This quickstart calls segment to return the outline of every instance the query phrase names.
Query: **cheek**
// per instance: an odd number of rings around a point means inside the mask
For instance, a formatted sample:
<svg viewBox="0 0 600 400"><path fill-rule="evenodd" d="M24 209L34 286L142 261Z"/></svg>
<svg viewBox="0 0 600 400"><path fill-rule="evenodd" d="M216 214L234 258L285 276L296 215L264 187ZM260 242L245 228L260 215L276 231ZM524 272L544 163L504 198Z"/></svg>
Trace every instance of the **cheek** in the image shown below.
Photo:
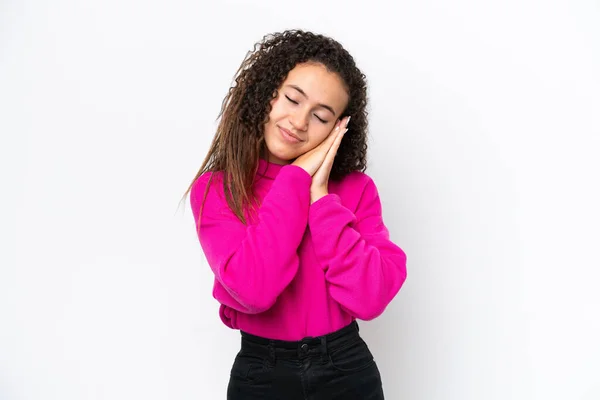
<svg viewBox="0 0 600 400"><path fill-rule="evenodd" d="M281 100L280 98L276 98L278 99L274 99L271 103L271 110L269 114L270 119L276 121L284 115L285 115L286 110L285 109L285 105Z"/></svg>
<svg viewBox="0 0 600 400"><path fill-rule="evenodd" d="M309 134L310 138L308 143L311 149L317 146L327 139L330 133L332 128L328 126L320 126L314 128L310 135Z"/></svg>

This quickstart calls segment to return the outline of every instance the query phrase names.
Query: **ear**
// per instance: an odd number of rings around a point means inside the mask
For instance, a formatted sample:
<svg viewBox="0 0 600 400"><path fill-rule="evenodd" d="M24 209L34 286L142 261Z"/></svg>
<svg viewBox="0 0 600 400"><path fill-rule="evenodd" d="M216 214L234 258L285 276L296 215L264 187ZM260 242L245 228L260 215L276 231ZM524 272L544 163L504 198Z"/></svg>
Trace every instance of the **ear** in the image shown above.
<svg viewBox="0 0 600 400"><path fill-rule="evenodd" d="M278 92L279 91L275 90L272 95L272 97L270 101L271 106L272 105L277 101L278 97Z"/></svg>

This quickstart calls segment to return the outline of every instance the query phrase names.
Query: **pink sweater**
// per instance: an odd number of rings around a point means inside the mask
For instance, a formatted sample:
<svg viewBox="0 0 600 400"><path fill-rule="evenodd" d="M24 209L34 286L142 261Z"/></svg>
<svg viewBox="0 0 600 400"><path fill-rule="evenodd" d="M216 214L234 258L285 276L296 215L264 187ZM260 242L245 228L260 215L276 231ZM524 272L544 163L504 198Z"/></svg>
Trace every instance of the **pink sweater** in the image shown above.
<svg viewBox="0 0 600 400"><path fill-rule="evenodd" d="M328 195L310 205L311 176L299 167L292 165L283 166L260 160L254 190L262 204L248 225L242 224L228 206L223 192L222 173L215 173L202 212L199 239L208 263L215 275L213 295L220 303L220 318L229 327L271 339L294 340L327 334L344 327L355 319L370 320L380 315L399 290L406 279L406 257L404 252L389 239L389 233L383 222L379 196L374 182L364 173L353 172L338 182L330 182ZM190 201L196 224L210 172L196 179L191 191Z"/></svg>

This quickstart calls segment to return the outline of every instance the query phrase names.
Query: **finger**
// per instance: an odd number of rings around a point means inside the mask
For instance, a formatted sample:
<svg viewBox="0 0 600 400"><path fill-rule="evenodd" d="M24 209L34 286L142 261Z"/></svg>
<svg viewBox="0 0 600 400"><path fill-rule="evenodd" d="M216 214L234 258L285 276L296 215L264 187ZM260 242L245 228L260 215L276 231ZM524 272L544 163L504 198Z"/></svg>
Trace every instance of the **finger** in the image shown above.
<svg viewBox="0 0 600 400"><path fill-rule="evenodd" d="M338 119L335 124L333 130L332 128L331 134L333 134L336 130L337 129L341 128L342 124L342 119Z"/></svg>
<svg viewBox="0 0 600 400"><path fill-rule="evenodd" d="M318 145L304 154L308 155L317 153L320 154L324 157L326 153L333 143L335 139L337 133L340 129L339 124L335 124L338 126L332 130L326 138Z"/></svg>
<svg viewBox="0 0 600 400"><path fill-rule="evenodd" d="M322 166L330 170L333 164L336 155L344 135L347 131L347 128L345 130L337 134L334 141L332 145L329 149L327 153L323 162Z"/></svg>
<svg viewBox="0 0 600 400"><path fill-rule="evenodd" d="M345 125L343 123L343 119L338 119L335 124L334 126L328 135L327 138L335 137L340 130L342 130Z"/></svg>
<svg viewBox="0 0 600 400"><path fill-rule="evenodd" d="M329 135L318 147L318 150L320 154L324 157L325 157L327 153L333 144L342 126L338 125Z"/></svg>
<svg viewBox="0 0 600 400"><path fill-rule="evenodd" d="M344 129L343 131L339 133L334 141L334 142L328 152L328 158L329 156L331 160L333 163L333 158L334 159L341 144L341 142L344 136L348 129Z"/></svg>

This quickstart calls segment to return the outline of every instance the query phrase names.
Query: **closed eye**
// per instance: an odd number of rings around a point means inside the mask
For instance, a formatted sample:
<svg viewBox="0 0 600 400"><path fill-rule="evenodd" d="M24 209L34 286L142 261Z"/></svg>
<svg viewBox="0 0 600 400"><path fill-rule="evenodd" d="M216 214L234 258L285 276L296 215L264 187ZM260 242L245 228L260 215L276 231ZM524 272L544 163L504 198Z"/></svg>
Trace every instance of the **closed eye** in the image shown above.
<svg viewBox="0 0 600 400"><path fill-rule="evenodd" d="M294 104L297 104L295 105L299 104L299 103L293 100L286 95L285 96L287 99L288 100Z"/></svg>
<svg viewBox="0 0 600 400"><path fill-rule="evenodd" d="M321 118L316 114L312 114L322 123L328 123L328 121ZM297 105L300 104L296 101L292 99L286 95L285 94L286 99L292 103Z"/></svg>
<svg viewBox="0 0 600 400"><path fill-rule="evenodd" d="M317 115L318 114L313 114L319 121L323 123L327 123L329 121L324 120Z"/></svg>

